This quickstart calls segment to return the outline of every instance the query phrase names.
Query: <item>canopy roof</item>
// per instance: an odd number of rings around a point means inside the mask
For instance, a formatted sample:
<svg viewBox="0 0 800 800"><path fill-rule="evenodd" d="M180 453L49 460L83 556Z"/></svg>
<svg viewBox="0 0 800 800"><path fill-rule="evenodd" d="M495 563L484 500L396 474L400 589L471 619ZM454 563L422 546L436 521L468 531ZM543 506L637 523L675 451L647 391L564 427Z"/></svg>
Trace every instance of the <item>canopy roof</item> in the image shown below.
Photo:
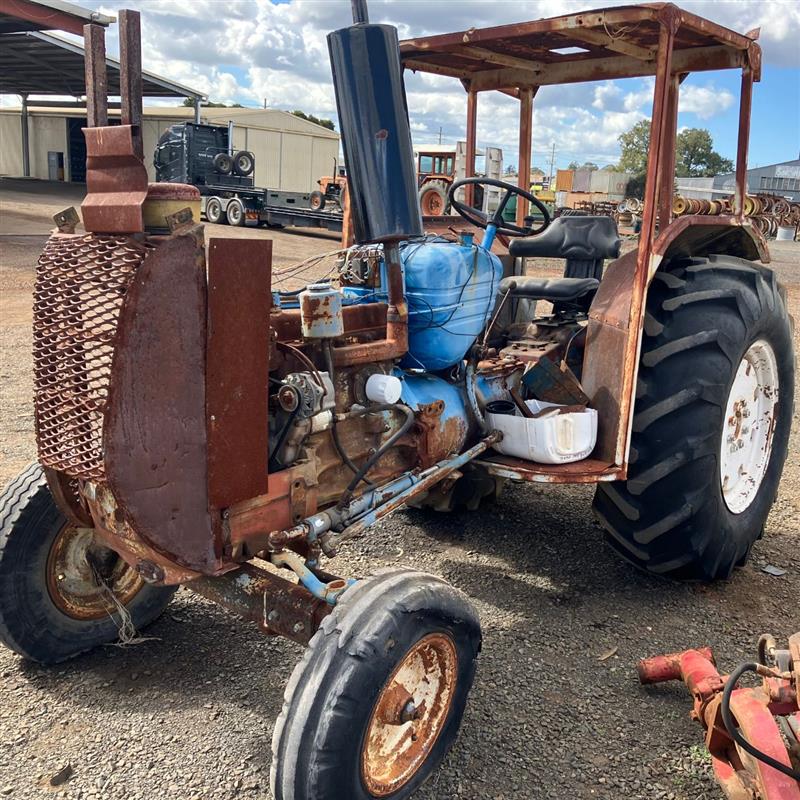
<svg viewBox="0 0 800 800"><path fill-rule="evenodd" d="M51 34L38 31L27 31L0 35L0 93L48 95L68 95L79 97L86 95L85 74L85 52L83 46ZM190 88L149 72L142 71L142 94L147 97L184 97L203 100L207 97L203 92ZM107 70L108 96L120 96L120 62L108 56L106 60Z"/></svg>
<svg viewBox="0 0 800 800"><path fill-rule="evenodd" d="M58 29L82 35L83 25L91 23L107 26L114 21L112 17L59 0L0 0L0 34L28 31Z"/></svg>
<svg viewBox="0 0 800 800"><path fill-rule="evenodd" d="M402 62L407 69L459 78L473 90L503 89L652 75L656 73L659 36L662 25L675 25L677 29L672 58L672 72L679 73L751 66L758 81L760 65L760 48L755 42L758 30L743 35L685 11L670 3L650 3L642 5L615 7L533 21L406 40L400 44Z"/></svg>

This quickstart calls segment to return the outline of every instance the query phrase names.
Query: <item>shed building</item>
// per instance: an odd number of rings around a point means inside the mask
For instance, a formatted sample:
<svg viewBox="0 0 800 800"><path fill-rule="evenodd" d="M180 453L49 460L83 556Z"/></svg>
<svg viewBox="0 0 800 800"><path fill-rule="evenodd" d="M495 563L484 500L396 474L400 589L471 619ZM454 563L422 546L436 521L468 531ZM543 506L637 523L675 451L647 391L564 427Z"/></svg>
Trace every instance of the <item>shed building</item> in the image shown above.
<svg viewBox="0 0 800 800"><path fill-rule="evenodd" d="M800 202L800 159L795 159L761 167L754 168L747 170L747 194L765 193L778 195L789 199L794 202ZM716 176L713 182L716 197L722 191L734 192L735 182L735 173L730 173Z"/></svg>
<svg viewBox="0 0 800 800"><path fill-rule="evenodd" d="M318 188L316 181L323 175L333 175L339 152L339 134L282 110L262 109L201 108L201 121L225 126L232 120L234 149L251 150L256 158L255 185L291 191L308 191ZM85 110L78 108L36 107L36 100L31 100L28 110L30 177L81 183L85 180L85 145L82 129L86 124ZM145 159L150 179L155 180L152 161L154 149L160 135L171 125L194 120L195 110L189 107L146 107L143 114L143 138ZM20 108L2 108L0 112L0 175L18 177L23 175ZM119 118L119 109L110 108L109 123Z"/></svg>

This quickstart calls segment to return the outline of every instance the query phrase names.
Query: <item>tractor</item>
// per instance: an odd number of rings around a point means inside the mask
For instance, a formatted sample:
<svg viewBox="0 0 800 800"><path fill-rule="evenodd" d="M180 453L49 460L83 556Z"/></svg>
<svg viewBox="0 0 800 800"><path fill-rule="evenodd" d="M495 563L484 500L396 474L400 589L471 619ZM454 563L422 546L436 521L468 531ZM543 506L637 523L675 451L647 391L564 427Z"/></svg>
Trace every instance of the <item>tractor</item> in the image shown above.
<svg viewBox="0 0 800 800"><path fill-rule="evenodd" d="M434 771L456 739L482 646L479 617L466 596L438 576L397 568L367 576L337 575L330 559L406 503L446 511L492 499L507 481L595 484L594 509L612 547L635 566L673 579L728 579L762 534L787 454L794 385L792 330L784 293L768 267L766 242L743 218L750 101L761 63L756 34L741 35L668 4L648 3L399 42L395 27L369 23L364 0L353 0L353 24L328 34L328 44L347 169L354 243L331 281L319 281L296 293L272 290L270 240L204 237L196 188L148 182L140 143L141 101L134 78L123 85L121 125L109 126L103 93L88 91L87 196L81 208L85 232L75 232L76 213L63 212L39 260L34 297L34 403L38 461L11 483L0 500L0 641L25 658L51 665L118 638L121 619L141 630L164 610L178 584L222 605L263 630L307 645L289 682L274 733L271 784L275 800L364 800L409 798ZM615 224L610 217L573 216L554 219L526 187L471 176L451 184L448 197L464 226L450 236L423 233L402 70L452 75L468 90L467 153L473 153L478 94L497 90L520 100L520 177L529 176L533 98L539 86L654 74L654 96L643 220L637 249L622 254ZM735 206L727 216L671 216L678 92L686 73L740 68L742 84ZM123 75L141 72L137 13L123 10L119 21ZM489 215L473 204L474 186L501 190L500 206ZM543 257L563 261L563 277L536 278L525 267ZM104 86L105 63L87 46L87 85ZM510 199L518 201L514 223L502 217Z"/></svg>

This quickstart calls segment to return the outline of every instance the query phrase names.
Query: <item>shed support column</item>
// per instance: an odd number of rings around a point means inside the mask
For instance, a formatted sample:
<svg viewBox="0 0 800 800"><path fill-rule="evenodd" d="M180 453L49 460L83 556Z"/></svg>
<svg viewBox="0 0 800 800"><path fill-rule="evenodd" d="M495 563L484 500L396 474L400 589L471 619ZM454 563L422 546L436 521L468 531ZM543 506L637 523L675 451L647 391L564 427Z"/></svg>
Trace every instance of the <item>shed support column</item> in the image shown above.
<svg viewBox="0 0 800 800"><path fill-rule="evenodd" d="M680 77L676 74L669 77L668 92L665 107L665 122L664 159L658 175L658 218L659 232L664 230L671 220L675 178L676 146L677 123Z"/></svg>
<svg viewBox="0 0 800 800"><path fill-rule="evenodd" d="M142 88L140 14L138 11L122 10L119 14L121 106L121 124L133 126L134 152L143 160L142 119Z"/></svg>
<svg viewBox="0 0 800 800"><path fill-rule="evenodd" d="M529 191L530 183L532 141L532 120L533 100L535 93L534 88L520 88L519 154L518 173L518 186L525 191ZM519 227L524 225L524 219L528 212L528 201L518 195L516 210L516 223Z"/></svg>
<svg viewBox="0 0 800 800"><path fill-rule="evenodd" d="M735 213L739 219L744 219L744 207L747 190L747 162L750 127L750 119L752 99L753 73L749 66L743 68L742 73L738 137L735 180L736 185L735 194Z"/></svg>
<svg viewBox="0 0 800 800"><path fill-rule="evenodd" d="M87 127L103 127L108 125L107 75L106 66L105 30L102 26L95 24L86 24L84 28L85 58L85 73L87 120Z"/></svg>
<svg viewBox="0 0 800 800"><path fill-rule="evenodd" d="M465 178L475 177L475 156L477 143L476 139L477 119L477 99L478 95L477 91L469 89L467 99L466 151L465 168ZM465 194L464 202L468 206L473 206L474 188L472 185L464 186Z"/></svg>
<svg viewBox="0 0 800 800"><path fill-rule="evenodd" d="M29 137L28 94L22 94L21 115L21 131L22 159L23 177L30 177L30 162Z"/></svg>
<svg viewBox="0 0 800 800"><path fill-rule="evenodd" d="M201 99L198 97L194 97L194 124L200 124L201 104Z"/></svg>

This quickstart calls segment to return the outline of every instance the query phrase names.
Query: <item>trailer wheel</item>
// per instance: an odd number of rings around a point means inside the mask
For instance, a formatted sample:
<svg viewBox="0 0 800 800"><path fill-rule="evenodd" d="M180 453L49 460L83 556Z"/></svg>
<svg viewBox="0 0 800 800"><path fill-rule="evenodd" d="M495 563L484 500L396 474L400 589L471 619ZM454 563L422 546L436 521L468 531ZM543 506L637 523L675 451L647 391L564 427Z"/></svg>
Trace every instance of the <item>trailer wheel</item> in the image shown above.
<svg viewBox="0 0 800 800"><path fill-rule="evenodd" d="M53 500L39 464L33 464L17 477L0 496L0 642L23 657L42 663L56 663L118 638L120 622L119 604L126 610L134 627L139 631L162 613L175 591L175 587L159 587L145 584L137 572L112 551L98 544L89 528L76 527L66 519Z"/></svg>
<svg viewBox="0 0 800 800"><path fill-rule="evenodd" d="M326 199L324 194L320 191L314 190L316 191L311 192L309 203L309 207L314 211L320 211L324 209L326 204Z"/></svg>
<svg viewBox="0 0 800 800"><path fill-rule="evenodd" d="M226 222L220 200L216 197L209 197L206 202L205 213L208 223L219 224Z"/></svg>
<svg viewBox="0 0 800 800"><path fill-rule="evenodd" d="M253 173L255 166L254 156L251 152L242 150L237 152L233 157L233 171L237 174L244 177L248 176Z"/></svg>
<svg viewBox="0 0 800 800"><path fill-rule="evenodd" d="M634 413L628 481L598 485L593 506L615 549L638 566L675 578L707 580L729 577L736 566L744 564L755 541L760 538L777 490L787 452L794 394L794 360L791 323L782 292L771 270L728 255L670 261L657 273L649 290Z"/></svg>
<svg viewBox="0 0 800 800"><path fill-rule="evenodd" d="M456 738L474 675L481 639L479 619L465 596L441 579L418 571L390 570L360 582L347 591L311 641L303 658L289 679L283 709L273 736L272 790L276 800L371 800L388 797L397 800L407 799L438 766Z"/></svg>
<svg viewBox="0 0 800 800"><path fill-rule="evenodd" d="M233 171L233 158L227 153L222 152L216 154L212 160L212 164L215 170L221 174L228 175Z"/></svg>
<svg viewBox="0 0 800 800"><path fill-rule="evenodd" d="M228 203L226 209L226 218L229 225L234 226L242 226L245 222L245 209L242 201L237 198L232 198Z"/></svg>

